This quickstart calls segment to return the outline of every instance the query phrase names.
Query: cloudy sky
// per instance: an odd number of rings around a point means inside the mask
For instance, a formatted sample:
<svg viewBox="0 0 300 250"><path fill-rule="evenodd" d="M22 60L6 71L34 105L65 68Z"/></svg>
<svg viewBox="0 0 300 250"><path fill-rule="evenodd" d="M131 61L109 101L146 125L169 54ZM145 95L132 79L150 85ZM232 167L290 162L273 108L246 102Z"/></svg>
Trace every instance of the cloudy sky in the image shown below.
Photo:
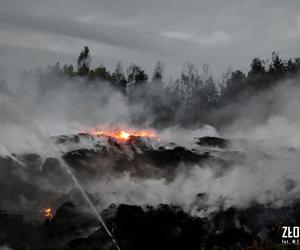
<svg viewBox="0 0 300 250"><path fill-rule="evenodd" d="M252 57L269 57L272 51L277 51L283 56L300 56L300 0L294 0L184 0L50 0L0 0L0 79L7 79L23 71L43 65L52 64L58 61L62 63L75 63L81 48L85 45L90 46L94 66L102 63L112 69L119 59L127 66L131 61L140 64L150 73L156 61L161 60L165 62L167 74L176 76L185 62L191 62L200 67L204 63L209 63L212 71L217 75L229 68L247 70Z"/></svg>

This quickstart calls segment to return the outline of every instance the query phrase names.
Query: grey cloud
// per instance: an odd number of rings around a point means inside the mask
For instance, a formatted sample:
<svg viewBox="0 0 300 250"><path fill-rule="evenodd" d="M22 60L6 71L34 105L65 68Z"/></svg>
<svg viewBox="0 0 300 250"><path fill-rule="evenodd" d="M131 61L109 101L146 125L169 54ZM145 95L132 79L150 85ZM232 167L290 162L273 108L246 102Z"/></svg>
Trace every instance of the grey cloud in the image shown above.
<svg viewBox="0 0 300 250"><path fill-rule="evenodd" d="M55 0L51 1L23 0L2 0L0 4L0 31L6 32L0 38L1 46L7 46L17 38L7 31L30 31L36 41L41 37L51 38L58 47L67 45L66 37L72 40L69 51L57 51L66 62L65 54L72 52L76 56L82 46L87 45L91 46L93 57L101 57L101 63L108 65L120 60L126 63L135 62L140 64L150 72L155 61L162 60L166 62L166 72L173 76L177 75L183 63L190 61L199 66L206 62L212 65L212 70L218 74L227 69L231 64L236 69L247 70L253 57L268 57L272 51L278 51L283 56L297 57L300 53L299 42L300 38L299 25L299 19L300 1L292 1L268 0L262 1L256 0L248 1L232 0L228 1L214 0L154 0L150 1L142 0L98 0ZM48 54L50 44L46 42L40 44L39 53ZM22 64L9 55L5 59L5 64L8 60L12 64ZM39 58L37 50L31 57L32 61ZM177 39L176 35L185 35L185 39ZM19 49L26 46L22 46L22 39L19 39ZM43 56L42 65L47 60ZM33 44L31 49L36 49ZM99 59L93 61L99 63ZM50 50L55 51L55 47Z"/></svg>
<svg viewBox="0 0 300 250"><path fill-rule="evenodd" d="M34 15L28 15L20 13L12 13L0 12L0 22L29 29L36 30L45 33L50 33L58 35L68 36L78 38L100 42L110 45L136 49L156 50L160 47L156 46L157 42L152 34L141 33L140 31L129 28L116 26L107 24L86 24L73 19L53 16L51 17L45 17Z"/></svg>

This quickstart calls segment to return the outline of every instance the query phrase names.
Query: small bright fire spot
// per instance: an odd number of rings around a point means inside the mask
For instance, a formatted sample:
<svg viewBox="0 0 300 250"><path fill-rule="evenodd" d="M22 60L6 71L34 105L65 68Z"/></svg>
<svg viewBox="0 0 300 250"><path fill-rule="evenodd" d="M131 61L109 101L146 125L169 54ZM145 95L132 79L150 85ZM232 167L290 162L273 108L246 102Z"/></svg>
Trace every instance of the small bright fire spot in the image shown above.
<svg viewBox="0 0 300 250"><path fill-rule="evenodd" d="M52 219L53 215L52 210L51 208L44 208L43 211L44 217L47 219Z"/></svg>
<svg viewBox="0 0 300 250"><path fill-rule="evenodd" d="M154 130L149 129L149 130L126 129L101 129L93 128L88 130L88 133L92 135L99 136L105 136L114 138L115 140L122 141L128 141L130 138L135 137L141 137L153 139L159 139L158 135L157 134Z"/></svg>

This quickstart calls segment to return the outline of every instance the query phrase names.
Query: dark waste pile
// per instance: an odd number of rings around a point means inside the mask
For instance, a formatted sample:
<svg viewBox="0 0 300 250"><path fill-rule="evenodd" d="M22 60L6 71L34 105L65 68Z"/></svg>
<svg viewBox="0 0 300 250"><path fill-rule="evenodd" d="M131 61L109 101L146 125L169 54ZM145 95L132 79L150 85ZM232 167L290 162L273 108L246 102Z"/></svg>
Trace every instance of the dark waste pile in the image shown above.
<svg viewBox="0 0 300 250"><path fill-rule="evenodd" d="M173 190L178 183L178 191L185 188L185 177L191 184L190 173L196 169L213 174L212 179L221 179L229 175L237 164L245 165L250 160L246 150L253 147L242 140L232 140L216 137L193 138L193 146L183 146L135 136L121 142L109 136L96 136L85 133L53 137L52 140L63 156L64 161L68 164L101 214L114 239L121 250L156 249L265 249L282 248L291 249L294 245L281 245L282 226L300 225L300 201L295 199L290 202L281 202L283 197L276 197L269 191L270 200L256 200L249 198L246 205L241 206L230 197L222 196L215 198L207 191L189 188L187 193L179 191L174 196L183 196L176 200L168 191L168 186ZM118 249L99 222L90 211L85 201L72 183L55 156L46 158L34 153L30 154L1 156L0 197L0 246L15 249ZM281 185L286 193L293 192L297 184L290 178L285 178ZM267 161L273 159L270 153L256 152L255 156ZM195 194L190 200L186 198L190 193ZM45 214L45 208L51 209Z"/></svg>

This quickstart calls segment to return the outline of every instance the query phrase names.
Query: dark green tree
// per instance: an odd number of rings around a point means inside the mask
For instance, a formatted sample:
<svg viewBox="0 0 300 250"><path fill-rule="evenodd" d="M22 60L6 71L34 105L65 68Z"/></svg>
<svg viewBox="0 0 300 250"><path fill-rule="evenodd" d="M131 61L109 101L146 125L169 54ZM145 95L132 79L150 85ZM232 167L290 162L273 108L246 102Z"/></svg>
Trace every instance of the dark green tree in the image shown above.
<svg viewBox="0 0 300 250"><path fill-rule="evenodd" d="M248 72L247 79L247 86L255 90L259 90L267 88L269 84L269 80L268 80L266 72L265 61L262 60L258 58L254 58L252 61L250 68L250 71Z"/></svg>
<svg viewBox="0 0 300 250"><path fill-rule="evenodd" d="M127 84L127 82L123 68L122 63L120 62L118 62L114 71L112 74L112 81L114 85L115 86L119 89L124 93L125 93Z"/></svg>
<svg viewBox="0 0 300 250"><path fill-rule="evenodd" d="M101 65L99 65L101 66L94 69L95 70L90 70L88 74L89 80L100 80L110 82L112 82L112 77L110 73L106 68L105 66Z"/></svg>
<svg viewBox="0 0 300 250"><path fill-rule="evenodd" d="M269 68L269 74L273 76L275 78L283 76L286 70L286 65L285 61L281 58L279 56L277 53L273 52L272 55L271 62Z"/></svg>
<svg viewBox="0 0 300 250"><path fill-rule="evenodd" d="M231 73L231 77L226 81L226 85L221 88L222 103L225 104L236 101L236 100L240 99L241 95L246 89L246 75L242 72L238 70L236 71Z"/></svg>
<svg viewBox="0 0 300 250"><path fill-rule="evenodd" d="M78 75L80 76L84 76L88 75L89 72L91 59L90 54L89 48L86 45L83 50L81 52L77 60L77 65Z"/></svg>
<svg viewBox="0 0 300 250"><path fill-rule="evenodd" d="M159 61L158 61L155 66L154 69L152 77L152 81L155 82L161 82L163 81L165 65L163 62Z"/></svg>
<svg viewBox="0 0 300 250"><path fill-rule="evenodd" d="M216 85L212 76L209 76L205 83L203 87L203 91L206 99L205 101L206 101L208 107L211 106L213 106L212 107L217 105L219 96L218 91Z"/></svg>
<svg viewBox="0 0 300 250"><path fill-rule="evenodd" d="M65 65L63 66L63 70L64 74L68 76L69 77L75 76L74 75L74 69L73 65L69 64L71 65Z"/></svg>
<svg viewBox="0 0 300 250"><path fill-rule="evenodd" d="M127 70L128 84L131 86L133 86L137 84L144 83L148 80L148 76L145 72L140 66L135 64L131 64Z"/></svg>
<svg viewBox="0 0 300 250"><path fill-rule="evenodd" d="M185 64L181 72L180 78L180 82L184 85L191 88L197 88L201 87L203 83L199 74L199 72L195 65L191 64L192 63L188 63L186 64Z"/></svg>
<svg viewBox="0 0 300 250"><path fill-rule="evenodd" d="M265 74L266 72L265 66L265 62L262 60L258 58L254 58L252 61L248 75Z"/></svg>

